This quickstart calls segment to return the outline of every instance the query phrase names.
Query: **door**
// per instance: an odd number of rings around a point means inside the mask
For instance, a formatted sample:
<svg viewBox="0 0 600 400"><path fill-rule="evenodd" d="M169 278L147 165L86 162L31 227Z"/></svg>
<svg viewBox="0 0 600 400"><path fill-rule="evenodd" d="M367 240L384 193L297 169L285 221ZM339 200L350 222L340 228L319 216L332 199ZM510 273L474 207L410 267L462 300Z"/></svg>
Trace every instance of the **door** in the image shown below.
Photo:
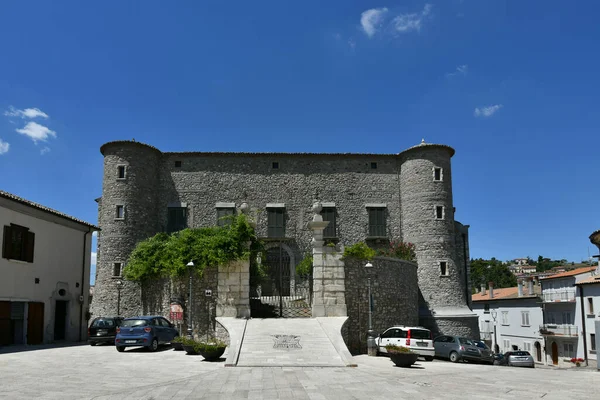
<svg viewBox="0 0 600 400"><path fill-rule="evenodd" d="M553 342L552 345L552 359L553 365L558 365L558 347L556 342Z"/></svg>
<svg viewBox="0 0 600 400"><path fill-rule="evenodd" d="M151 326L152 324L155 334L155 336L160 344L165 342L165 328L162 326L160 318L156 318L151 321Z"/></svg>
<svg viewBox="0 0 600 400"><path fill-rule="evenodd" d="M57 300L56 302L54 324L54 340L56 341L65 340L66 336L67 309L68 301Z"/></svg>
<svg viewBox="0 0 600 400"><path fill-rule="evenodd" d="M11 313L10 302L4 301L0 301L0 346L12 344L11 322L10 317Z"/></svg>
<svg viewBox="0 0 600 400"><path fill-rule="evenodd" d="M381 335L379 342L380 350L385 348L385 346L390 345L399 345L398 340L399 335L397 331L399 330L397 329L389 329Z"/></svg>
<svg viewBox="0 0 600 400"><path fill-rule="evenodd" d="M541 346L540 342L535 342L535 346L534 344L536 351L536 358L537 362L541 362L542 361Z"/></svg>
<svg viewBox="0 0 600 400"><path fill-rule="evenodd" d="M44 303L30 302L28 305L27 334L27 344L31 344L31 345L43 343L43 336L44 314Z"/></svg>

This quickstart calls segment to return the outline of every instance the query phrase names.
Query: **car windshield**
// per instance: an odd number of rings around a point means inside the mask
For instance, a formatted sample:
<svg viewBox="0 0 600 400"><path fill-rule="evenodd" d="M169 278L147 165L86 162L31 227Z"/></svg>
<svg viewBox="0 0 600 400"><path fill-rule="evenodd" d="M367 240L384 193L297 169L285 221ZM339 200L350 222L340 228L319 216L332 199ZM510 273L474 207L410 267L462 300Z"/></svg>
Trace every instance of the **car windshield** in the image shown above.
<svg viewBox="0 0 600 400"><path fill-rule="evenodd" d="M129 327L146 326L148 323L148 321L143 319L132 319L130 320L124 320L121 324L122 327Z"/></svg>
<svg viewBox="0 0 600 400"><path fill-rule="evenodd" d="M459 338L459 340L460 344L465 345L474 345L473 341L469 339L465 338Z"/></svg>
<svg viewBox="0 0 600 400"><path fill-rule="evenodd" d="M418 339L430 339L430 331L426 330L415 329L411 329L410 332L410 334L411 338Z"/></svg>
<svg viewBox="0 0 600 400"><path fill-rule="evenodd" d="M115 321L111 319L97 318L99 319L94 320L92 324L92 327L99 328L107 328L114 327L115 325Z"/></svg>
<svg viewBox="0 0 600 400"><path fill-rule="evenodd" d="M512 352L511 355L516 356L530 356L530 353L526 351L514 351L516 352Z"/></svg>
<svg viewBox="0 0 600 400"><path fill-rule="evenodd" d="M489 348L484 342L478 341L474 343L476 344L475 345L480 348L488 350Z"/></svg>

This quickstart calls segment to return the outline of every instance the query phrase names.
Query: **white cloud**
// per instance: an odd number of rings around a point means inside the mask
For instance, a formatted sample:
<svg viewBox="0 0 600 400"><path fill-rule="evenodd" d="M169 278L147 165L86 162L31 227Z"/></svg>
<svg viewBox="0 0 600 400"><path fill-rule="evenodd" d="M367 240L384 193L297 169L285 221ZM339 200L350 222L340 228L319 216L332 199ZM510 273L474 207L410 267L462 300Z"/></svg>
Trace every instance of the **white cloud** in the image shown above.
<svg viewBox="0 0 600 400"><path fill-rule="evenodd" d="M361 15L361 25L364 31L369 37L373 37L382 24L384 19L384 15L387 13L388 9L384 7L385 8L377 8L371 9L364 11Z"/></svg>
<svg viewBox="0 0 600 400"><path fill-rule="evenodd" d="M27 118L31 119L39 117L47 119L49 116L38 108L15 109L13 106L10 106L8 111L5 111L4 115L10 117L19 117L24 119Z"/></svg>
<svg viewBox="0 0 600 400"><path fill-rule="evenodd" d="M51 149L50 148L46 146L47 147L45 147L40 150L40 154L43 155L51 151Z"/></svg>
<svg viewBox="0 0 600 400"><path fill-rule="evenodd" d="M9 151L10 145L9 143L5 142L1 139L0 140L0 155L7 153Z"/></svg>
<svg viewBox="0 0 600 400"><path fill-rule="evenodd" d="M16 129L17 133L23 134L29 137L36 143L39 141L45 141L51 136L56 138L56 132L51 130L45 126L39 124L35 122L28 122L24 128L20 129Z"/></svg>
<svg viewBox="0 0 600 400"><path fill-rule="evenodd" d="M423 18L427 16L431 13L432 5L427 3L421 13L417 13L401 14L395 17L392 22L394 29L398 32L405 33L416 30L416 31L420 31Z"/></svg>
<svg viewBox="0 0 600 400"><path fill-rule="evenodd" d="M353 38L349 38L347 42L350 47L350 48L355 49L356 45L356 43L354 39Z"/></svg>
<svg viewBox="0 0 600 400"><path fill-rule="evenodd" d="M451 73L447 73L446 75L447 77L451 77L460 74L466 76L468 72L468 65L464 64L457 67L456 66L456 70Z"/></svg>
<svg viewBox="0 0 600 400"><path fill-rule="evenodd" d="M98 234L97 230L96 232L95 230L92 235L93 237L97 238Z"/></svg>
<svg viewBox="0 0 600 400"><path fill-rule="evenodd" d="M497 105L493 105L488 107L476 108L475 108L474 112L474 116L479 117L491 117L504 106L501 104Z"/></svg>

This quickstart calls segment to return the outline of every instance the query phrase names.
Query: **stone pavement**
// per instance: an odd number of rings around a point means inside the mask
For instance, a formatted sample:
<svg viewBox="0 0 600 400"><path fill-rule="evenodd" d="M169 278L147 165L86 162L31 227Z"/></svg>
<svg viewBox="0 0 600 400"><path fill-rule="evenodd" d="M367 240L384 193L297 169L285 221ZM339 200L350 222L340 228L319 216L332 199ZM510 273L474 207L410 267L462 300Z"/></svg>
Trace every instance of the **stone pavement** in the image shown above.
<svg viewBox="0 0 600 400"><path fill-rule="evenodd" d="M204 362L200 356L190 356L168 349L154 353L133 349L120 354L111 346L82 346L55 348L46 346L30 351L8 353L0 351L0 399L155 399L300 399L323 400L368 399L540 399L597 399L600 385L600 372L588 369L559 370L548 368L524 369L463 363L453 364L446 361L420 362L408 369L395 367L387 357L356 356L357 368L244 367L224 368L224 361L215 363Z"/></svg>

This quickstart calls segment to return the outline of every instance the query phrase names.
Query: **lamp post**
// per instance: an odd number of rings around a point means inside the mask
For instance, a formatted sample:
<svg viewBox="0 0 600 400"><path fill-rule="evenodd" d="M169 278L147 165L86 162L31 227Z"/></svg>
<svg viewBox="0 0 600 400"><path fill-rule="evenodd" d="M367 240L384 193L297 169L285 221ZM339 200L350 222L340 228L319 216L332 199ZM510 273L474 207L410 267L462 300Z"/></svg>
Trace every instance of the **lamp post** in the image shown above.
<svg viewBox="0 0 600 400"><path fill-rule="evenodd" d="M117 316L120 316L120 293L124 285L122 280L120 279L119 278L116 282L117 294Z"/></svg>
<svg viewBox="0 0 600 400"><path fill-rule="evenodd" d="M497 346L496 327L497 310L492 310L491 313L491 315L493 319L493 335L494 333L493 347L494 353L498 353L496 346Z"/></svg>
<svg viewBox="0 0 600 400"><path fill-rule="evenodd" d="M369 307L368 312L368 321L367 342L368 356L376 356L377 350L373 328L372 323L372 316L373 306L371 290L371 279L369 275L368 275L373 267L372 263L367 262L364 267L367 272L368 300Z"/></svg>
<svg viewBox="0 0 600 400"><path fill-rule="evenodd" d="M187 331L190 338L193 338L193 322L192 315L193 311L192 288L192 269L194 265L193 261L191 261L186 265L189 269L189 283L188 312L188 327Z"/></svg>

